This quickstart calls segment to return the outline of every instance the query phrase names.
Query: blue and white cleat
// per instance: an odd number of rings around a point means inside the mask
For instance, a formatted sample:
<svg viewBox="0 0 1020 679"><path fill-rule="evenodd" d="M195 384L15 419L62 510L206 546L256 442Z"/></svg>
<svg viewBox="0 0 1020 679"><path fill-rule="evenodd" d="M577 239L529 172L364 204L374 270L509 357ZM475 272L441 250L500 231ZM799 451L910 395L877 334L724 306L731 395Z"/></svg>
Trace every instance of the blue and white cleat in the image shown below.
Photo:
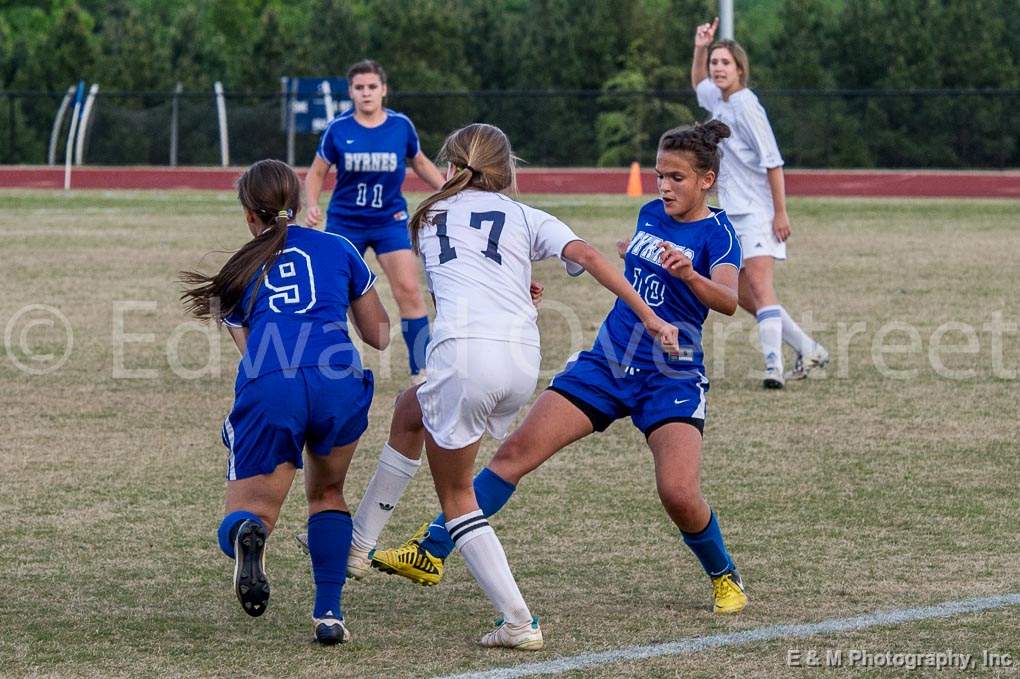
<svg viewBox="0 0 1020 679"><path fill-rule="evenodd" d="M324 645L334 645L347 642L351 640L351 635L344 623L344 619L334 617L331 611L329 611L321 618L312 618L315 640L318 643Z"/></svg>

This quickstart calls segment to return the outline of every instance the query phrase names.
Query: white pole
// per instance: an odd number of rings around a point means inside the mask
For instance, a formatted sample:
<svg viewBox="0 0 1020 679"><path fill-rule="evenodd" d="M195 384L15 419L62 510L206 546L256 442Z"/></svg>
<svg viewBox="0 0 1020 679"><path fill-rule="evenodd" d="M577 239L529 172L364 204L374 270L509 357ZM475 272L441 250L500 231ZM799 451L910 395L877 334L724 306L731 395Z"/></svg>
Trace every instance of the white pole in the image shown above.
<svg viewBox="0 0 1020 679"><path fill-rule="evenodd" d="M214 90L216 97L218 118L220 137L221 163L223 167L229 166L229 153L227 127L227 121L223 86L219 80L214 83Z"/></svg>
<svg viewBox="0 0 1020 679"><path fill-rule="evenodd" d="M55 165L56 151L56 146L62 122L72 98L76 90L76 85L71 85L67 91L58 110L51 133L48 150L47 161L50 166Z"/></svg>
<svg viewBox="0 0 1020 679"><path fill-rule="evenodd" d="M179 109L179 99L183 89L183 84L177 81L172 98L169 161L171 167L177 167L178 147Z"/></svg>
<svg viewBox="0 0 1020 679"><path fill-rule="evenodd" d="M94 83L91 86L82 111L80 123L76 141L75 152L75 164L80 166L83 161L83 155L85 139L87 132L91 114L93 108L96 95L99 90L99 85Z"/></svg>
<svg viewBox="0 0 1020 679"><path fill-rule="evenodd" d="M68 191L70 187L72 157L74 142L79 122L79 114L81 109L84 92L84 82L80 81L78 85L67 138L65 146L65 161L64 190Z"/></svg>
<svg viewBox="0 0 1020 679"><path fill-rule="evenodd" d="M721 38L730 40L734 39L734 21L733 0L720 0L720 18Z"/></svg>
<svg viewBox="0 0 1020 679"><path fill-rule="evenodd" d="M323 94L327 123L333 119L335 115L335 107L331 93L331 87L329 81L323 81L321 84L321 89Z"/></svg>
<svg viewBox="0 0 1020 679"><path fill-rule="evenodd" d="M295 162L295 151L296 101L298 82L297 78L293 78L290 82L290 95L287 101L287 109L288 113L287 122L287 161L289 165L293 166Z"/></svg>

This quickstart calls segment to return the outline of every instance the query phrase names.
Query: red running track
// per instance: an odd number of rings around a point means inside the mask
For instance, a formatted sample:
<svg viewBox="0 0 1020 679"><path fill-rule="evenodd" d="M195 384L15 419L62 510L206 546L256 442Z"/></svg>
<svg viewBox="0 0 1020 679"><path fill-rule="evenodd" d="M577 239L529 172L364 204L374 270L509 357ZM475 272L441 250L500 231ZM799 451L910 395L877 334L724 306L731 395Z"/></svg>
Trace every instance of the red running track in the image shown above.
<svg viewBox="0 0 1020 679"><path fill-rule="evenodd" d="M797 196L914 197L1020 198L1020 170L994 171L903 171L849 170L841 171L788 169L785 174L788 195ZM92 167L74 168L72 175L72 189L183 189L228 190L243 168L176 168L146 166L142 167ZM629 173L626 169L529 169L520 170L518 182L522 193L623 194ZM0 166L0 188L58 189L63 187L63 168L42 166ZM655 194L655 177L651 170L643 170L642 187L646 194ZM425 191L428 187L412 173L403 186L408 191ZM332 189L331 178L325 188Z"/></svg>

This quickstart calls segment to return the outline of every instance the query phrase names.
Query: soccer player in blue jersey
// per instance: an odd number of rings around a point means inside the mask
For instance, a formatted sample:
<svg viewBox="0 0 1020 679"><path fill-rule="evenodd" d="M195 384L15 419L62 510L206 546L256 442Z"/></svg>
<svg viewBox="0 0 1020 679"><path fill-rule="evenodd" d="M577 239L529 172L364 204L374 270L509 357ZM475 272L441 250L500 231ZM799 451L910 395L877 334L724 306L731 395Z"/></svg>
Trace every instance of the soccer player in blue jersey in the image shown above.
<svg viewBox="0 0 1020 679"><path fill-rule="evenodd" d="M730 131L722 122L714 121L693 128L669 130L661 137L655 166L660 198L645 205L638 215L636 232L623 248L627 278L657 315L678 327L680 349L666 354L654 344L629 306L617 301L602 326L592 348L573 357L534 404L521 426L502 444L493 459L473 480L478 505L486 517L496 512L506 503L522 478L566 446L628 415L645 436L653 455L658 493L662 504L713 583L713 610L721 614L741 611L748 602L741 579L725 545L716 516L700 492L699 472L708 387L701 344L702 326L710 309L732 316L737 307L737 283L742 249L724 212L707 206L706 196L716 180L720 161L719 143ZM375 552L372 565L429 586L440 582L443 560L454 548L440 516L400 548Z"/></svg>
<svg viewBox="0 0 1020 679"><path fill-rule="evenodd" d="M346 330L348 313L364 342L380 350L389 342L389 321L373 286L376 279L355 247L345 238L293 224L292 217L300 210L301 182L290 167L272 159L252 165L237 181L238 195L253 239L236 252L215 276L185 271L180 280L191 286L181 295L186 307L195 317L222 320L241 352L232 411L222 425L222 439L228 450L225 514L218 531L219 548L234 561L234 591L246 613L257 617L265 611L270 593L264 562L265 547L307 446L305 485L308 508L308 541L315 585L313 624L316 641L329 645L349 640L340 602L353 524L343 496L344 480L359 439L365 430L374 387L371 371L365 370Z"/></svg>
<svg viewBox="0 0 1020 679"><path fill-rule="evenodd" d="M407 166L434 189L441 187L445 180L437 168L422 152L415 127L407 116L384 107L383 101L387 93L386 74L378 62L367 60L354 64L348 71L349 94L354 107L333 120L324 131L305 183L308 208L307 221L310 226L321 226L322 213L318 203L324 181L332 165L337 167L336 183L326 214L326 231L346 236L362 254L371 246L389 282L400 312L402 334L408 350L410 372L416 382L422 382L425 351L429 338L427 313L419 283L418 262L411 249L407 226L407 203L401 192Z"/></svg>

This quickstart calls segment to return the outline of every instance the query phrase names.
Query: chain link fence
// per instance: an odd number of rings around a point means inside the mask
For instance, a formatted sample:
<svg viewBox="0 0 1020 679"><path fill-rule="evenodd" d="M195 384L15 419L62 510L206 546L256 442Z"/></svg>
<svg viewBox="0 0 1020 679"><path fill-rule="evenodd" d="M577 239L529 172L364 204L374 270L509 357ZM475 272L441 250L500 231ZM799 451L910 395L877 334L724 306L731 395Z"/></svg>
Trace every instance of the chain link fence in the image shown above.
<svg viewBox="0 0 1020 679"><path fill-rule="evenodd" d="M787 164L800 167L945 168L1014 168L1020 165L1020 117L1013 113L1020 105L1020 90L802 91L778 90L757 92L771 119ZM434 156L447 132L472 121L486 121L507 131L517 154L532 166L622 166L636 159L647 165L653 161L657 136L667 128L705 118L689 89L641 92L559 91L406 92L391 96L387 105L410 116L418 128L426 154ZM221 164L216 102L212 92L98 92L83 149L83 162L88 165L213 165ZM284 98L278 93L249 95L227 94L226 103L230 164L244 165L266 157L289 159ZM52 126L64 93L0 91L0 164L46 164ZM298 167L310 164L318 141L317 135L299 134L294 138L293 161ZM57 163L63 160L69 114L58 132ZM172 123L176 96L176 135ZM176 136L176 155L170 149Z"/></svg>

